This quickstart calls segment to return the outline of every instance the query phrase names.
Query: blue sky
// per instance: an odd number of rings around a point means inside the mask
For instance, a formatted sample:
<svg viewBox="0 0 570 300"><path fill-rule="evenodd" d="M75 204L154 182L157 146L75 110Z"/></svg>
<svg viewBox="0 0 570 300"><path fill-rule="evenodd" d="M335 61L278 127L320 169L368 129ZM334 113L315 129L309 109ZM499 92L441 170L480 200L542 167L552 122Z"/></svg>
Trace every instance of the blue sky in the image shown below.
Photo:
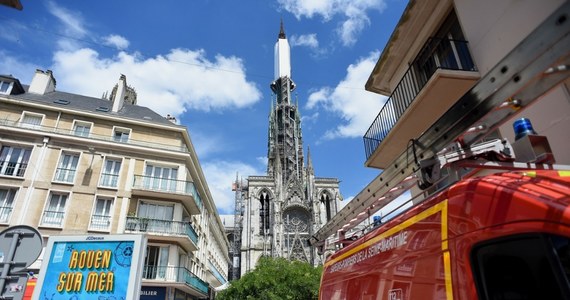
<svg viewBox="0 0 570 300"><path fill-rule="evenodd" d="M364 167L365 158L362 137L387 97L364 91L364 84L402 13L408 1L400 0L291 0L95 1L40 1L20 0L25 8L20 11L0 5L0 74L12 74L24 84L29 84L36 69L51 69L57 81L56 90L97 97L112 89L122 73L126 75L128 83L138 91L138 104L149 107L162 115L171 114L187 127L196 149L212 195L221 214L233 214L234 197L230 186L236 176L264 175L266 171L268 117L272 95L269 84L273 79L274 47L282 18L291 49L292 79L298 84L295 93L300 108L305 152L309 148L317 177L339 177L341 192L346 202L361 191L381 171Z"/></svg>

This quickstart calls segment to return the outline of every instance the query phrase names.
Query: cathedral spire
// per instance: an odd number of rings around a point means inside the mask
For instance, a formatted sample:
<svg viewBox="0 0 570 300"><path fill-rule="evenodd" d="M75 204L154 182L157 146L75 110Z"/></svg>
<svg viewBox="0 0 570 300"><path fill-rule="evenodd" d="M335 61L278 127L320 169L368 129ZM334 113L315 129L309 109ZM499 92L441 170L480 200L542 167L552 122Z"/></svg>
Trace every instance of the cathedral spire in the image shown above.
<svg viewBox="0 0 570 300"><path fill-rule="evenodd" d="M279 37L275 45L274 50L274 61L275 65L274 68L275 80L280 78L285 77L291 78L290 52L290 47L284 31L283 21L281 19Z"/></svg>
<svg viewBox="0 0 570 300"><path fill-rule="evenodd" d="M281 19L280 27L280 31L278 37L280 39L286 39L286 37L283 24L283 19Z"/></svg>
<svg viewBox="0 0 570 300"><path fill-rule="evenodd" d="M310 152L310 147L308 147L307 150L307 170L310 174L314 174L314 171L311 157Z"/></svg>

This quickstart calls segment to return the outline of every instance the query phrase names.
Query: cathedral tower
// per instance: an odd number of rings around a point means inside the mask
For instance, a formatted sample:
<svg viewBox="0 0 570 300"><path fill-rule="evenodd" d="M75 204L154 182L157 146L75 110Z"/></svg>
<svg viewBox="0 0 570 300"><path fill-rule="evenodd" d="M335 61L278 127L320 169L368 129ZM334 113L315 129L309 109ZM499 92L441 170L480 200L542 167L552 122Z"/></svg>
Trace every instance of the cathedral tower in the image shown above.
<svg viewBox="0 0 570 300"><path fill-rule="evenodd" d="M291 76L291 58L289 45L282 22L274 50L274 79L270 86L273 94L269 116L267 162L267 174L262 176L248 176L247 187L243 192L241 251L241 274L253 269L261 256L282 257L310 262L315 266L324 260L308 242L311 235L328 221L340 208L341 197L338 178L316 178L309 151L307 157L307 167L305 163L301 125L301 120L297 100L293 101L291 95L296 86Z"/></svg>

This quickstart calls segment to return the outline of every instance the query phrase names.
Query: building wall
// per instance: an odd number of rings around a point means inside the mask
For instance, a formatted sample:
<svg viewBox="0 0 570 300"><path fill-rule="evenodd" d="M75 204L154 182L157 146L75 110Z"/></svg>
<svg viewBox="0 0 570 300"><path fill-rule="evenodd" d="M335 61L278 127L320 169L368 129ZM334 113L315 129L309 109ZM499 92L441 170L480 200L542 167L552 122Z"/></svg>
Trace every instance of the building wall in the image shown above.
<svg viewBox="0 0 570 300"><path fill-rule="evenodd" d="M561 0L542 1L526 0L513 0L501 1L485 0L481 1L455 0L454 5L464 33L479 71L484 75L492 68L522 40L565 1Z"/></svg>
<svg viewBox="0 0 570 300"><path fill-rule="evenodd" d="M127 217L136 214L141 201L174 205L173 221L192 221L192 225L198 236L198 249L191 251L183 247L171 237L148 233L149 245L166 246L169 254L167 267L186 268L213 287L224 284L208 276L210 261L214 264L221 275L227 279L230 259L228 255L228 241L223 232L223 227L205 181L185 128L167 122L154 123L142 118L140 120L85 111L70 104L61 107L48 101L29 101L16 95L0 95L0 146L24 146L32 149L27 168L23 177L5 176L0 175L0 187L17 188L10 217L5 223L0 222L0 230L9 226L24 224L38 228L45 239L51 235L72 234L116 234L129 233L125 226ZM195 200L189 196L183 197L163 193L155 196L132 192L135 175L145 175L146 164L150 164L178 168L177 180L193 182L202 200L200 211L189 211L182 203ZM51 191L68 193L62 226L44 225L42 219ZM103 195L113 200L109 227L105 229L94 229L90 227L95 209L96 198ZM79 158L73 182L64 183L54 180L63 153L77 153ZM101 187L100 178L107 158L120 159L121 165L116 187ZM41 126L33 129L20 125L24 113L42 115ZM91 123L90 138L78 137L73 134L74 124L78 121ZM130 128L129 141L125 143L112 141L115 127ZM84 96L78 95L77 101L86 100ZM154 284L143 280L143 285ZM102 101L95 98L91 101Z"/></svg>
<svg viewBox="0 0 570 300"><path fill-rule="evenodd" d="M455 0L455 6L456 12L469 45L473 58L482 77L492 69L506 55L560 6L566 1L556 0L543 2L530 0L520 1L495 1L489 0L481 1ZM570 164L570 154L567 150L570 145L570 132L566 129L570 127L570 96L566 85L561 85L545 95L533 104L518 111L511 120L502 125L499 130L502 136L514 143L513 122L522 117L529 118L538 134L548 136L550 145L555 155L557 163Z"/></svg>
<svg viewBox="0 0 570 300"><path fill-rule="evenodd" d="M454 10L457 16L477 70L482 78L504 57L549 16L565 1L557 0L543 2L530 0L520 0L498 1L489 0L479 1L459 0L445 1L432 1L429 7L432 11L425 23L413 36L414 41L394 74L390 79L390 88L394 90L427 39L434 35L449 13ZM565 129L570 127L570 98L568 90L568 84L562 84L549 92L531 105L518 110L511 119L498 128L500 135L513 143L514 137L512 124L517 118L524 117L529 118L538 134L547 135L557 163L570 164L570 154L567 150L570 145L570 132ZM407 19L406 22L418 22L414 18L419 17L414 14L413 18ZM398 38L404 40L411 38L403 36Z"/></svg>

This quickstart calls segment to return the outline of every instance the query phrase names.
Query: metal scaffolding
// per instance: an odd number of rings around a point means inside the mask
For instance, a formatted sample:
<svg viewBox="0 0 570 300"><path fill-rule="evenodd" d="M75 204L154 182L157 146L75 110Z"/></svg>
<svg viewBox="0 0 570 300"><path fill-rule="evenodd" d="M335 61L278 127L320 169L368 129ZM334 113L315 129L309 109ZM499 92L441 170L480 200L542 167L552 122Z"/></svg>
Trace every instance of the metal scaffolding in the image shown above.
<svg viewBox="0 0 570 300"><path fill-rule="evenodd" d="M241 237L243 225L243 205L244 207L243 199L244 193L247 189L247 182L240 178L236 172L236 179L232 185L232 189L235 193L235 199L234 222L233 231L232 248L232 273L231 280L235 280L240 278L241 269L240 265L241 255Z"/></svg>

